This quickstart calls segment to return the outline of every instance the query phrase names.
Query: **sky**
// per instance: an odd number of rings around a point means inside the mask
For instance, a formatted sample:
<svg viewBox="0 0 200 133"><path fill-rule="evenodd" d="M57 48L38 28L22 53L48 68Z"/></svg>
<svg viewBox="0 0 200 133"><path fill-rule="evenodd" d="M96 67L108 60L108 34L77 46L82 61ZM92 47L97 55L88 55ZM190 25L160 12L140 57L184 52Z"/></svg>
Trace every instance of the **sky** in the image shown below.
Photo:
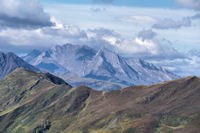
<svg viewBox="0 0 200 133"><path fill-rule="evenodd" d="M93 0L51 0L53 1L47 0L42 0L43 3L56 3L60 2L58 3L73 4L79 4L88 5L101 4L101 5L106 3L106 4L110 3L109 4L117 6L128 6L137 7L135 6L140 7L149 7L147 8L152 7L174 7L176 6L174 1L172 0L161 1L157 0L151 0L151 2L148 0L139 0L141 1L137 0L107 0L107 3L106 0L103 1L103 2L100 0L95 0L97 1Z"/></svg>
<svg viewBox="0 0 200 133"><path fill-rule="evenodd" d="M200 0L0 0L0 51L6 52L11 51L19 55L23 55L34 49L38 49L43 50L58 45L69 43L81 45L88 45L97 50L102 47L108 48L128 58L141 58L153 63L164 67L182 76L193 75L200 76L200 72L196 71L200 66Z"/></svg>

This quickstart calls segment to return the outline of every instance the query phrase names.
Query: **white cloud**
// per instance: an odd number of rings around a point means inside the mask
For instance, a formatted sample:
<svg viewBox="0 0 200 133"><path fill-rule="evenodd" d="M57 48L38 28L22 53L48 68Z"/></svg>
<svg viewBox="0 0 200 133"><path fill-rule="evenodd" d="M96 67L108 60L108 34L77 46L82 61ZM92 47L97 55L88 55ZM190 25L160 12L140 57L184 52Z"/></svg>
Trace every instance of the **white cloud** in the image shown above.
<svg viewBox="0 0 200 133"><path fill-rule="evenodd" d="M61 4L63 5L55 4L52 8L52 4L45 4L45 10L53 16L55 16L57 20L60 20L63 24L72 25L70 24L76 25L82 29L86 30L89 29L97 29L101 28L114 30L116 32L122 35L124 39L129 40L134 40L137 36L138 32L144 29L151 29L153 25L163 20L163 16L167 16L167 18L172 20L176 22L182 21L182 19L189 16L193 16L198 13L194 10L186 9L173 9L151 8L145 8L129 7L106 5L93 5L95 6L87 5L81 5ZM176 29L170 28L166 30L154 29L158 35L156 36L160 38L165 38L172 42L172 46L180 50L184 50L193 47L200 47L198 44L200 42L198 34L200 25L198 20L193 20L190 27L181 26L183 27ZM91 11L91 8L106 8L106 10L97 13ZM137 20L128 22L123 20L125 18L127 19L132 17ZM147 21L141 21L145 19ZM99 44L101 42L95 42Z"/></svg>
<svg viewBox="0 0 200 133"><path fill-rule="evenodd" d="M162 60L150 60L148 61L156 65L161 66L168 69L169 70L170 70L175 73L178 74L178 75L183 77L191 75L200 76L200 71L196 71L200 69L200 58L195 56L189 56L188 58L176 59L172 59L168 60L170 59Z"/></svg>
<svg viewBox="0 0 200 133"><path fill-rule="evenodd" d="M59 4L55 4L52 8L52 4L46 4L45 6L45 10L51 14L53 16L54 16L63 23L69 25L71 24L76 25L84 29L96 29L102 27L106 29L112 29L118 32L129 39L133 35L131 34L136 34L142 29L147 29L151 28L152 24L153 24L159 20L163 19L163 16L167 16L168 18L181 20L183 18L187 16L191 16L195 14L195 12L190 10L182 9L170 9L152 8L148 8L126 7L120 6L102 5L98 5L93 6L89 5L81 5ZM94 13L96 12L91 12L91 8L106 8L106 10L102 12Z"/></svg>
<svg viewBox="0 0 200 133"><path fill-rule="evenodd" d="M61 36L59 37L74 39L87 38L87 33L86 35L85 31L81 30L79 27L71 25L67 26L64 25L63 27L59 28L54 28L50 27L41 29L41 31L43 34L55 36Z"/></svg>
<svg viewBox="0 0 200 133"><path fill-rule="evenodd" d="M7 28L7 27L16 28L30 28L30 29L34 28L38 28L48 26L52 26L53 24L50 20L50 18L48 14L44 12L43 8L42 7L38 1L34 0L1 0L0 3L0 27Z"/></svg>
<svg viewBox="0 0 200 133"><path fill-rule="evenodd" d="M196 14L189 18L194 19L200 19L200 13L199 13L197 14Z"/></svg>
<svg viewBox="0 0 200 133"><path fill-rule="evenodd" d="M138 33L138 37L142 39L143 40L150 40L154 38L156 35L157 37L157 33L156 33L150 29L151 30L143 30Z"/></svg>
<svg viewBox="0 0 200 133"><path fill-rule="evenodd" d="M149 16L129 16L127 17L122 17L121 20L127 22L142 23L153 23L157 22L157 20Z"/></svg>
<svg viewBox="0 0 200 133"><path fill-rule="evenodd" d="M96 47L104 46L123 54L130 55L138 58L155 58L159 59L166 58L185 58L183 55L170 46L170 42L165 39L160 39L154 38L157 34L151 30L143 30L139 32L138 37L134 38L131 40L123 38L121 35L111 30L103 29L98 29L94 30L89 30L89 32L87 32L88 36L89 43L91 46L94 45ZM96 46L95 44L99 45L100 46Z"/></svg>
<svg viewBox="0 0 200 133"><path fill-rule="evenodd" d="M189 8L197 10L200 10L200 0L175 0L177 4L183 7Z"/></svg>
<svg viewBox="0 0 200 133"><path fill-rule="evenodd" d="M91 11L96 12L101 12L106 11L106 8L104 7L91 7Z"/></svg>
<svg viewBox="0 0 200 133"><path fill-rule="evenodd" d="M176 21L172 19L165 19L160 21L152 26L153 28L158 29L180 29L182 27L189 27L191 26L191 22L190 18L184 18L181 20Z"/></svg>
<svg viewBox="0 0 200 133"><path fill-rule="evenodd" d="M130 56L130 55L136 58L153 59L159 60L160 59L168 59L181 58L185 58L183 54L180 53L172 47L171 47L169 42L168 41L164 39L160 39L144 40L140 38L136 38L132 40L123 40L118 48L123 52L121 53L125 53Z"/></svg>
<svg viewBox="0 0 200 133"><path fill-rule="evenodd" d="M76 26L68 26L62 25L60 28L59 26L42 28L37 30L29 30L23 29L19 30L15 29L8 29L0 31L0 38L4 38L5 45L6 44L17 46L41 47L49 47L53 45L62 45L66 43L69 43L81 45L88 45L96 49L103 47L114 50L120 53L125 53L129 55L134 55L135 57L148 58L182 58L182 55L170 46L168 42L164 40L154 39L157 34L150 30L144 30L139 33L138 37L134 38L130 40L124 38L118 33L112 30L107 29L103 29L83 30Z"/></svg>

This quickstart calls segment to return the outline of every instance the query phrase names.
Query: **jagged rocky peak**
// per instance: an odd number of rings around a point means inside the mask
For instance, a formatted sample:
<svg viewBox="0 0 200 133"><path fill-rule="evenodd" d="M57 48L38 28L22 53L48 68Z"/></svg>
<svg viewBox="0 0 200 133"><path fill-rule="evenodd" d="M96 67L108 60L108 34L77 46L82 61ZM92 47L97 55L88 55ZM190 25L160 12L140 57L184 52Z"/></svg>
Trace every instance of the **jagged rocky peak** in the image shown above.
<svg viewBox="0 0 200 133"><path fill-rule="evenodd" d="M27 55L36 57L41 54L41 51L35 49L33 50Z"/></svg>
<svg viewBox="0 0 200 133"><path fill-rule="evenodd" d="M39 71L39 69L29 64L19 57L13 53L12 52L6 53L0 52L0 79L4 78L7 75L13 71L17 68L21 68L22 67L28 69L28 70Z"/></svg>
<svg viewBox="0 0 200 133"><path fill-rule="evenodd" d="M35 58L30 63L36 66L56 74L63 75L69 72L75 74L80 77L85 78L90 78L94 79L107 81L126 85L141 84L152 84L163 81L176 79L179 77L174 74L160 67L158 67L152 64L140 59L132 59L134 60L127 59L115 52L103 47L97 51L85 45L78 45L67 44L63 45L59 45L55 46L50 49L45 51Z"/></svg>

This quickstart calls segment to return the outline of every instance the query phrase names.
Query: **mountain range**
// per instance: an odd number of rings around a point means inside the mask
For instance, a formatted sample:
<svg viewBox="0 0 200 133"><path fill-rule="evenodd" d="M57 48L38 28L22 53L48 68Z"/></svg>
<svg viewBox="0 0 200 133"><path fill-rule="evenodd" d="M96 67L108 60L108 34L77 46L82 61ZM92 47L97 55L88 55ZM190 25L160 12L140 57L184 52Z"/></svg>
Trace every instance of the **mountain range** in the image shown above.
<svg viewBox="0 0 200 133"><path fill-rule="evenodd" d="M13 71L17 68L23 67L24 68L29 69L27 70L39 71L39 69L29 64L23 60L19 57L15 55L16 54L9 52L10 53L6 53L0 52L0 79L4 78L5 76Z"/></svg>
<svg viewBox="0 0 200 133"><path fill-rule="evenodd" d="M67 44L62 46L55 46L45 51L41 51L35 50L26 56L23 57L24 60L28 62L32 65L55 74L65 79L68 81L66 74L74 75L70 78L81 78L83 82L77 82L76 83L77 79L70 80L70 84L75 85L80 85L80 83L86 84L93 88L101 90L109 87L107 86L112 86L107 90L114 89L118 89L122 86L126 86L142 84L152 84L164 81L171 80L179 78L178 76L167 70L149 63L148 63L141 59L128 59L123 57L116 53L105 48L102 48L97 51L87 46L83 45L77 45ZM96 84L98 81L100 88ZM93 86L90 86L92 82ZM93 79L92 81L88 79Z"/></svg>
<svg viewBox="0 0 200 133"><path fill-rule="evenodd" d="M44 74L40 72L35 72L20 68L10 74L0 81L0 132L5 133L58 133L62 132L73 133L198 133L200 130L200 80L198 77L192 76L181 79L159 83L154 85L143 85L128 87L123 89L107 92L105 92L94 90L85 86L81 86L74 88L63 80L49 73Z"/></svg>

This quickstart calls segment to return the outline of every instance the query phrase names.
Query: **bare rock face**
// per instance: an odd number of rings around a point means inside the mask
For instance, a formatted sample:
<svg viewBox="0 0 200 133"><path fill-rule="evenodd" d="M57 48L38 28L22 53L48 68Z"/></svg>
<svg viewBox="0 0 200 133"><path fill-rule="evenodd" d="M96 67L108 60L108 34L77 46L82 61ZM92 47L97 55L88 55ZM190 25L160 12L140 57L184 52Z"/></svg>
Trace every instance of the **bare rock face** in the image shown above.
<svg viewBox="0 0 200 133"><path fill-rule="evenodd" d="M21 68L21 67L25 68L29 70L35 71L39 71L40 70L35 67L29 64L13 53L4 53L0 52L0 79L4 78L6 75L10 73L17 68Z"/></svg>
<svg viewBox="0 0 200 133"><path fill-rule="evenodd" d="M83 84L88 85L93 88L99 90L112 90L110 87L113 87L113 90L121 88L122 85L126 86L142 84L154 84L160 82L176 79L180 77L167 70L162 68L146 62L140 59L127 59L114 52L109 50L105 48L101 48L101 49L97 51L87 46L81 45L77 45L67 44L62 46L55 46L48 50L41 52L35 50L22 59L24 59L31 64L40 68L44 69L57 75L59 75L72 85L79 85ZM72 75L76 75L76 79L67 78L66 75L70 73ZM81 81L77 81L78 78L83 80Z"/></svg>

